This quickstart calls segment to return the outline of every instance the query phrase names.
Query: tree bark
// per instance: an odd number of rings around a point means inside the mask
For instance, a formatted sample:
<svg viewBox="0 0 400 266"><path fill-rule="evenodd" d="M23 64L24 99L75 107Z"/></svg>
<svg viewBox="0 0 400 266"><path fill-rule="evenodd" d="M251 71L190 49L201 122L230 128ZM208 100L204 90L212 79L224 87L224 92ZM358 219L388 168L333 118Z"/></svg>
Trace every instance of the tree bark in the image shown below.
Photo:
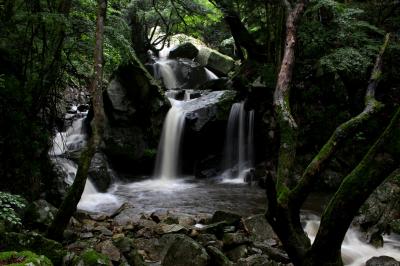
<svg viewBox="0 0 400 266"><path fill-rule="evenodd" d="M295 199L293 203L299 209L300 209L315 182L316 182L321 172L330 160L337 150L348 137L353 135L366 125L368 121L381 111L384 105L375 99L375 92L379 83L382 70L382 58L388 44L390 38L390 34L387 34L376 60L365 95L365 108L361 113L342 124L337 128L329 139L307 167L303 174L301 179L296 187L292 192L292 197Z"/></svg>
<svg viewBox="0 0 400 266"><path fill-rule="evenodd" d="M284 245L287 252L294 264L299 264L310 246L310 241L303 231L298 213L288 205L290 188L293 182L291 179L292 175L292 170L296 153L297 137L297 125L291 113L289 97L290 97L290 88L294 66L295 58L296 33L298 21L304 11L305 5L305 1L299 1L294 8L287 4L286 34L284 54L278 77L274 95L274 105L275 113L279 125L280 137L280 145L277 172L277 179L275 184L271 178L267 187L267 192L269 201L269 205L266 217Z"/></svg>
<svg viewBox="0 0 400 266"><path fill-rule="evenodd" d="M76 209L85 187L87 176L91 161L102 140L102 136L104 131L105 117L103 105L102 90L103 62L103 43L105 23L107 7L107 0L98 0L98 5L96 29L96 40L94 52L94 70L93 79L89 88L92 98L92 104L94 112L94 117L92 123L92 134L87 146L82 153L78 167L77 173L73 184L68 192L57 213L53 222L48 229L48 237L54 239L59 240L63 238L63 233Z"/></svg>
<svg viewBox="0 0 400 266"><path fill-rule="evenodd" d="M306 257L306 263L303 265L343 265L340 251L342 242L347 231L354 217L357 213L359 209L373 191L393 172L399 167L400 159L400 108L398 108L390 123L356 168L346 177L328 205L322 217L320 227L313 245Z"/></svg>

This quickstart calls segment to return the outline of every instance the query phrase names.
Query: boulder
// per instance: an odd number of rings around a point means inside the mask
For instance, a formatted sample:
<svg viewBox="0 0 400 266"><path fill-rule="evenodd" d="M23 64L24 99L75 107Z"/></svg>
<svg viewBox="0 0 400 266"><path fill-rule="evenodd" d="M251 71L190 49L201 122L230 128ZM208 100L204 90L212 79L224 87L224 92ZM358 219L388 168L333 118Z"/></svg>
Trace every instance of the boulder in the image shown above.
<svg viewBox="0 0 400 266"><path fill-rule="evenodd" d="M246 245L241 245L236 247L232 249L231 249L226 252L227 257L234 262L236 262L240 259L244 257L248 254L248 246Z"/></svg>
<svg viewBox="0 0 400 266"><path fill-rule="evenodd" d="M121 259L121 255L119 249L116 247L114 245L111 240L105 240L107 241L100 242L100 243L96 245L96 251L108 257L111 261L115 261L116 262L120 260Z"/></svg>
<svg viewBox="0 0 400 266"><path fill-rule="evenodd" d="M213 246L208 246L206 249L209 255L212 262L212 265L219 266L232 266L233 264L219 249Z"/></svg>
<svg viewBox="0 0 400 266"><path fill-rule="evenodd" d="M37 228L41 230L46 230L50 225L54 219L57 209L52 205L46 201L41 199L33 202L29 204L24 214L24 224L29 226L30 227Z"/></svg>
<svg viewBox="0 0 400 266"><path fill-rule="evenodd" d="M211 222L214 223L225 221L227 224L232 225L238 225L242 217L239 215L235 213L225 211L217 210L213 215L211 219Z"/></svg>
<svg viewBox="0 0 400 266"><path fill-rule="evenodd" d="M2 246L2 250L7 251L19 251L30 250L34 252L39 255L43 255L50 259L55 265L61 265L63 258L66 254L66 252L60 243L53 240L48 239L39 234L31 232L21 233L10 232L0 235L0 242Z"/></svg>
<svg viewBox="0 0 400 266"><path fill-rule="evenodd" d="M32 252L28 251L17 252L15 251L10 251L8 252L0 252L0 265L22 265L43 266L51 266L53 265L51 261L46 257L42 255L38 255Z"/></svg>
<svg viewBox="0 0 400 266"><path fill-rule="evenodd" d="M366 262L366 266L400 266L400 262L395 260L394 258L386 256L382 256L378 257L374 257L370 259Z"/></svg>
<svg viewBox="0 0 400 266"><path fill-rule="evenodd" d="M224 247L231 246L229 247L241 245L250 243L250 241L245 234L241 233L226 233L225 235L224 233L223 239Z"/></svg>
<svg viewBox="0 0 400 266"><path fill-rule="evenodd" d="M230 57L210 48L204 46L202 47L201 47L197 56L195 60L201 64L201 65L206 67L215 72L218 74L225 76L232 70L235 64L235 61Z"/></svg>
<svg viewBox="0 0 400 266"><path fill-rule="evenodd" d="M92 159L90 167L88 173L88 177L94 184L99 192L106 192L110 185L112 181L112 177L110 169L109 169L106 156L102 153L98 152L96 152Z"/></svg>
<svg viewBox="0 0 400 266"><path fill-rule="evenodd" d="M152 170L155 158L155 152L151 152L157 149L159 139L161 132L163 121L170 105L164 97L160 87L156 81L139 61L134 58L130 63L122 65L116 70L111 81L104 94L104 107L107 120L104 135L104 148L103 150L113 169L127 172L134 175L145 174L149 174Z"/></svg>
<svg viewBox="0 0 400 266"><path fill-rule="evenodd" d="M246 229L250 235L250 239L253 241L264 241L272 238L276 239L277 237L272 228L267 221L264 215L260 214L258 215L251 216L243 220L243 223Z"/></svg>
<svg viewBox="0 0 400 266"><path fill-rule="evenodd" d="M174 241L169 248L162 262L162 266L185 266L189 265L196 266L204 266L208 265L209 257L207 253L203 247L199 244L190 238L185 236Z"/></svg>
<svg viewBox="0 0 400 266"><path fill-rule="evenodd" d="M181 108L186 112L186 116L190 127L195 131L200 131L209 123L217 120L221 120L226 121L228 118L231 106L234 102L236 96L236 92L232 91L213 91L215 92L210 92L202 96L191 101L186 102L182 102Z"/></svg>
<svg viewBox="0 0 400 266"><path fill-rule="evenodd" d="M170 49L169 58L184 58L193 59L198 55L199 51L196 47L196 46L189 42L185 42L177 46L171 50Z"/></svg>

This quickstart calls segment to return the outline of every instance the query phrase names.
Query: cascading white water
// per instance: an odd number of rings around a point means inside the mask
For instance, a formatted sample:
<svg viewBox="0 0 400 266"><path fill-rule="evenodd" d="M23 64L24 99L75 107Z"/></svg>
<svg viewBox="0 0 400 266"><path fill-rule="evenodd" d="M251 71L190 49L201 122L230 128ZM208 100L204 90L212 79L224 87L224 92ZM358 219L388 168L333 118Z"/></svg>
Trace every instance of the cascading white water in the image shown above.
<svg viewBox="0 0 400 266"><path fill-rule="evenodd" d="M72 151L76 151L82 149L86 144L87 137L84 128L84 122L86 118L87 112L77 114L81 117L73 121L72 125L64 132L58 132L53 140L53 145L49 152L51 158L54 163L55 164L59 165L60 169L66 174L64 182L67 184L72 185L76 175L78 166L75 162L69 159L65 158L68 153ZM89 211L98 211L97 206L101 204L107 203L113 207L117 208L119 203L118 199L115 196L108 193L99 193L90 179L87 179L81 199L77 208Z"/></svg>
<svg viewBox="0 0 400 266"><path fill-rule="evenodd" d="M207 68L205 66L205 69L208 81L209 80L213 80L218 79L218 76Z"/></svg>
<svg viewBox="0 0 400 266"><path fill-rule="evenodd" d="M236 182L240 183L245 181L244 178L253 166L254 148L253 150L254 134L253 130L254 124L254 110L247 112L245 109L244 102L236 103L232 105L228 121L226 136L224 166L225 171L223 172L224 182Z"/></svg>
<svg viewBox="0 0 400 266"><path fill-rule="evenodd" d="M179 86L174 70L175 65L176 67L176 61L174 60L160 59L159 58L153 66L155 77L158 79L162 79L162 80L164 84L167 89L175 89L179 87Z"/></svg>
<svg viewBox="0 0 400 266"><path fill-rule="evenodd" d="M400 260L400 247L395 245L398 241L392 240L390 236L386 236L384 239L385 242L383 248L376 248L364 242L360 239L360 235L354 228L350 228L347 232L341 248L342 258L345 266L364 266L367 260L368 260L372 257L387 256L395 258L396 260ZM319 217L314 215L308 218L306 225L304 229L311 241L314 242L320 223Z"/></svg>
<svg viewBox="0 0 400 266"><path fill-rule="evenodd" d="M158 150L155 171L155 177L160 178L166 180L175 179L179 174L179 168L180 152L182 137L184 131L185 119L185 114L183 110L177 106L173 105L167 114L164 123L161 139ZM176 101L171 100L172 104Z"/></svg>

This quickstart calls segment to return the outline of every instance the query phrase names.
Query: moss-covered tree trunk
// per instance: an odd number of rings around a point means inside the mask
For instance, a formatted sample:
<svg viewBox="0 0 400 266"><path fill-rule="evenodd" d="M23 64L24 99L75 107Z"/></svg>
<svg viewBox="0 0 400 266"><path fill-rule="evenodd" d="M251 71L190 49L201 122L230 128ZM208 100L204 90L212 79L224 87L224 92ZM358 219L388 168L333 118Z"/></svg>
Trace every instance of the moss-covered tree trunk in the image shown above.
<svg viewBox="0 0 400 266"><path fill-rule="evenodd" d="M105 117L103 105L102 90L103 62L103 43L105 23L107 7L107 0L98 0L98 5L96 29L96 40L94 52L94 72L92 81L89 88L92 98L92 103L94 114L92 125L93 130L87 146L82 153L79 163L77 173L74 182L69 190L67 195L60 207L53 222L48 229L48 236L53 239L59 240L63 238L63 233L76 209L83 192L92 158L100 145L104 131Z"/></svg>
<svg viewBox="0 0 400 266"><path fill-rule="evenodd" d="M322 219L320 231L315 242L312 246L300 223L300 209L311 190L321 171L347 138L352 136L357 132L383 107L375 98L375 93L382 68L382 57L389 40L389 35L386 36L385 41L375 63L365 97L365 108L362 113L339 126L317 155L306 169L300 181L293 180L293 169L296 152L297 136L297 125L291 113L290 106L290 86L294 66L297 22L303 12L306 1L299 1L293 6L289 1L284 1L287 8L286 31L286 38L285 47L274 96L274 105L280 133L280 145L276 181L269 175L267 183L268 209L266 213L266 217L284 245L287 252L293 263L300 266L335 265L342 265L340 249L344 236L359 208L378 185L393 171L399 166L400 137L399 110L388 127L369 151L362 161L344 181L327 208Z"/></svg>

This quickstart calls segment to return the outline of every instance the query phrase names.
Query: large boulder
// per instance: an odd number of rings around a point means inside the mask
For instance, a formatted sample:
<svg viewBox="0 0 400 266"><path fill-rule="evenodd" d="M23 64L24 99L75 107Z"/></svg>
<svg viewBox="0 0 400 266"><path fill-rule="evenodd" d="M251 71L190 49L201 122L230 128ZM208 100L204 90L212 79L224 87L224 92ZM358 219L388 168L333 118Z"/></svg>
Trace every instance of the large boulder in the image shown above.
<svg viewBox="0 0 400 266"><path fill-rule="evenodd" d="M170 49L169 58L184 58L193 59L198 55L199 51L196 47L196 46L189 42L185 42L177 46L171 50Z"/></svg>
<svg viewBox="0 0 400 266"><path fill-rule="evenodd" d="M161 132L163 121L170 105L166 100L158 84L141 63L137 59L133 59L129 64L121 65L114 74L113 78L104 94L104 102L105 112L108 119L104 135L104 152L114 169L128 172L132 174L149 174L152 170L155 158L155 152Z"/></svg>
<svg viewBox="0 0 400 266"><path fill-rule="evenodd" d="M24 224L31 227L40 229L41 230L46 230L50 225L53 221L57 210L53 205L44 200L38 200L29 204L24 214Z"/></svg>
<svg viewBox="0 0 400 266"><path fill-rule="evenodd" d="M35 233L21 233L9 232L11 233L6 233L0 236L1 249L5 251L19 251L30 250L36 253L36 254L43 255L50 259L55 265L61 265L62 260L66 253L61 244L53 240L48 239L39 234Z"/></svg>
<svg viewBox="0 0 400 266"><path fill-rule="evenodd" d="M252 241L264 241L273 238L277 238L272 228L268 222L263 214L258 214L260 215L255 215L247 218L243 220L243 223L249 234Z"/></svg>
<svg viewBox="0 0 400 266"><path fill-rule="evenodd" d="M111 171L108 166L107 158L106 157L103 153L97 152L93 157L91 163L88 173L88 178L93 182L99 192L106 192L110 185L112 181L112 178Z"/></svg>
<svg viewBox="0 0 400 266"><path fill-rule="evenodd" d="M204 266L208 265L209 257L207 253L203 247L199 244L190 238L182 235L182 238L178 239L172 243L167 252L162 262L162 266L185 266L189 265L196 266Z"/></svg>
<svg viewBox="0 0 400 266"><path fill-rule="evenodd" d="M400 262L395 260L394 258L386 256L382 256L378 257L374 257L370 259L366 262L366 266L400 266Z"/></svg>
<svg viewBox="0 0 400 266"><path fill-rule="evenodd" d="M234 102L236 95L236 91L214 91L205 94L201 97L192 100L188 102L183 102L181 105L182 109L186 112L186 116L189 121L190 127L195 131L201 131L207 124L207 123L215 121L215 120L226 121L228 118L231 106Z"/></svg>
<svg viewBox="0 0 400 266"><path fill-rule="evenodd" d="M206 67L215 72L218 74L225 76L234 68L235 62L232 58L217 51L207 47L201 47L199 51L199 53L196 58L196 61L200 63L201 65Z"/></svg>

